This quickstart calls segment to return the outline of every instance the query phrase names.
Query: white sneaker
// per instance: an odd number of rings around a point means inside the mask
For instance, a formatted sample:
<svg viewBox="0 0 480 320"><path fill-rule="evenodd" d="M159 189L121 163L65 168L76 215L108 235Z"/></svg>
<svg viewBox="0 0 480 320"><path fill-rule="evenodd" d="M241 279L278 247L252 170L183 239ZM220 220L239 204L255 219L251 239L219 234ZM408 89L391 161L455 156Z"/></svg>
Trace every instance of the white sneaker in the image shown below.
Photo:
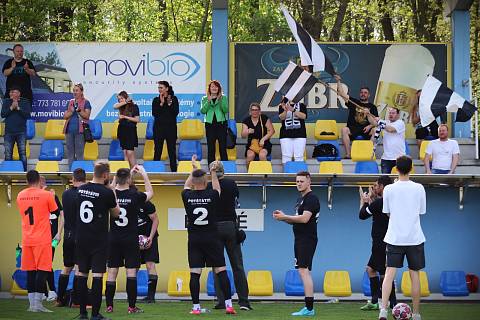
<svg viewBox="0 0 480 320"><path fill-rule="evenodd" d="M57 295L55 291L49 291L48 294L48 296L46 300L50 302L52 301L56 301L57 297Z"/></svg>
<svg viewBox="0 0 480 320"><path fill-rule="evenodd" d="M42 296L44 296L44 294L42 293L35 293L35 309L31 311L36 312L52 312L52 311L46 308L42 305Z"/></svg>
<svg viewBox="0 0 480 320"><path fill-rule="evenodd" d="M421 315L419 314L413 314L412 319L413 320L421 320Z"/></svg>
<svg viewBox="0 0 480 320"><path fill-rule="evenodd" d="M388 318L388 309L385 309L381 308L380 311L378 319L381 320L387 320Z"/></svg>

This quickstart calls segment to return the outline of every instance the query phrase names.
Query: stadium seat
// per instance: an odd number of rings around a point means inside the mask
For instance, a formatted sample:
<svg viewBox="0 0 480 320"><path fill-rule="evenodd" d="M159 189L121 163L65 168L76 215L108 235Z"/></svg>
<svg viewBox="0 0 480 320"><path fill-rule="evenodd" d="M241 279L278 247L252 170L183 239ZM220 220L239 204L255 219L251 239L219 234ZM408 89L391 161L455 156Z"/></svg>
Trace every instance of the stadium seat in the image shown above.
<svg viewBox="0 0 480 320"><path fill-rule="evenodd" d="M364 275L362 281L362 290L365 296L371 296L370 280L369 276L367 272L364 272ZM377 274L378 276L378 273Z"/></svg>
<svg viewBox="0 0 480 320"><path fill-rule="evenodd" d="M375 155L373 149L373 142L370 140L355 140L352 142L351 153L351 157L352 161L368 161L373 160L375 159Z"/></svg>
<svg viewBox="0 0 480 320"><path fill-rule="evenodd" d="M191 160L191 159L194 154L196 155L198 160L202 160L202 148L200 140L181 140L178 147L178 160L181 161L186 161Z"/></svg>
<svg viewBox="0 0 480 320"><path fill-rule="evenodd" d="M178 138L184 140L199 140L205 137L205 131L203 123L198 119L185 119L183 120L182 120L179 126L178 134Z"/></svg>
<svg viewBox="0 0 480 320"><path fill-rule="evenodd" d="M376 161L360 161L355 163L355 173L358 174L377 174L379 173L379 169L378 165Z"/></svg>
<svg viewBox="0 0 480 320"><path fill-rule="evenodd" d="M37 159L44 161L60 161L63 159L64 153L63 141L61 140L44 140L41 145L40 150L39 158Z"/></svg>
<svg viewBox="0 0 480 320"><path fill-rule="evenodd" d="M208 296L216 296L216 292L215 289L213 272L209 271L207 278L206 288ZM232 297L234 295L236 291L233 274L231 270L225 270L227 271L227 275L229 279L231 289L231 293Z"/></svg>
<svg viewBox="0 0 480 320"><path fill-rule="evenodd" d="M94 169L94 161L82 160L77 160L73 161L71 166L70 169L72 172L76 169L78 168L82 168L85 172L89 173L93 173Z"/></svg>
<svg viewBox="0 0 480 320"><path fill-rule="evenodd" d="M441 291L444 296L469 296L469 291L466 284L466 277L465 272L461 271L442 271L440 278L440 285Z"/></svg>
<svg viewBox="0 0 480 320"><path fill-rule="evenodd" d="M343 172L343 165L341 161L322 161L320 164L319 169L319 173L326 174L342 174Z"/></svg>
<svg viewBox="0 0 480 320"><path fill-rule="evenodd" d="M13 295L25 295L25 297L28 293L26 289L27 289L27 271L17 270L13 273L12 278L12 284L10 292Z"/></svg>
<svg viewBox="0 0 480 320"><path fill-rule="evenodd" d="M401 289L404 296L406 296L410 297L411 295L411 281L410 276L408 271L404 271L402 275L401 285ZM421 297L426 297L430 295L428 280L428 279L427 275L425 271L420 271L419 276L420 274L420 285Z"/></svg>
<svg viewBox="0 0 480 320"><path fill-rule="evenodd" d="M99 140L102 138L103 130L101 121L98 119L91 119L93 120L89 120L89 124L92 134L94 140Z"/></svg>
<svg viewBox="0 0 480 320"><path fill-rule="evenodd" d="M161 173L166 172L165 165L166 164L162 161L144 161L143 166L145 169L147 173Z"/></svg>
<svg viewBox="0 0 480 320"><path fill-rule="evenodd" d="M152 140L154 136L153 130L154 124L154 118L149 118L147 124L146 128L145 139L150 140Z"/></svg>
<svg viewBox="0 0 480 320"><path fill-rule="evenodd" d="M121 148L119 140L112 140L110 144L109 151L108 161L122 161L125 159L123 151Z"/></svg>
<svg viewBox="0 0 480 320"><path fill-rule="evenodd" d="M96 140L92 141L94 142L89 143L85 143L84 152L84 160L97 160L99 155L99 149L98 144Z"/></svg>
<svg viewBox="0 0 480 320"><path fill-rule="evenodd" d="M155 145L154 140L145 140L143 155L143 159L146 161L152 161L154 158ZM168 159L168 153L167 146L166 142L164 142L162 150L161 160L164 161Z"/></svg>
<svg viewBox="0 0 480 320"><path fill-rule="evenodd" d="M427 140L423 140L420 147L419 152L419 159L423 161L425 157L426 151L426 150L428 146L431 141Z"/></svg>
<svg viewBox="0 0 480 320"><path fill-rule="evenodd" d="M235 161L237 158L237 147L232 148L234 149L226 149L227 153L228 160L231 161ZM216 143L216 151L215 156L216 160L220 160L220 155L218 141Z"/></svg>
<svg viewBox="0 0 480 320"><path fill-rule="evenodd" d="M167 293L170 296L189 296L190 294L189 284L190 280L190 271L171 271L169 275Z"/></svg>
<svg viewBox="0 0 480 320"><path fill-rule="evenodd" d="M302 171L308 171L308 167L306 163L303 161L289 161L285 163L283 167L283 172L286 173L296 173Z"/></svg>
<svg viewBox="0 0 480 320"><path fill-rule="evenodd" d="M14 145L12 157L13 160L20 160L18 151L18 147L16 143ZM28 160L30 156L30 145L29 141L26 141L26 156Z"/></svg>
<svg viewBox="0 0 480 320"><path fill-rule="evenodd" d="M75 273L73 269L69 276L69 281L67 286L67 290L69 290L73 289L73 285L74 275ZM60 275L62 270L55 270L54 273L54 283L56 288L58 288L58 283Z"/></svg>
<svg viewBox="0 0 480 320"><path fill-rule="evenodd" d="M251 161L248 168L248 173L255 174L266 174L271 173L273 172L272 165L270 161Z"/></svg>
<svg viewBox="0 0 480 320"><path fill-rule="evenodd" d="M138 270L137 275L137 295L140 296L147 296L148 292L148 278L149 280L148 271L146 270Z"/></svg>
<svg viewBox="0 0 480 320"><path fill-rule="evenodd" d="M299 273L297 269L293 269L286 272L284 284L285 291L285 295L288 296L304 296L304 287Z"/></svg>
<svg viewBox="0 0 480 320"><path fill-rule="evenodd" d="M335 156L324 156L316 157L316 160L319 161L336 161L341 160L340 146L338 140L320 140L317 142L317 146L323 144L329 144L336 148L337 152L337 155Z"/></svg>
<svg viewBox="0 0 480 320"><path fill-rule="evenodd" d="M410 148L407 140L405 140L405 154L409 156L411 155L410 152Z"/></svg>
<svg viewBox="0 0 480 320"><path fill-rule="evenodd" d="M237 173L237 169L235 161L222 161L222 163L224 167L224 172L227 173Z"/></svg>
<svg viewBox="0 0 480 320"><path fill-rule="evenodd" d="M0 172L24 172L24 170L22 162L17 160L18 161L3 161L0 165Z"/></svg>
<svg viewBox="0 0 480 320"><path fill-rule="evenodd" d="M317 120L315 126L315 132L314 130L315 139L320 140L337 140L339 137L337 124L335 120Z"/></svg>
<svg viewBox="0 0 480 320"><path fill-rule="evenodd" d="M237 136L237 128L235 119L229 119L228 122L228 127L231 129L235 136Z"/></svg>
<svg viewBox="0 0 480 320"><path fill-rule="evenodd" d="M192 162L190 161L180 161L178 162L177 171L179 173L188 173L192 172ZM197 168L201 168L201 166L200 161L197 161L196 164Z"/></svg>
<svg viewBox="0 0 480 320"><path fill-rule="evenodd" d="M397 170L396 166L394 166L391 171L391 174L398 174L398 170ZM412 167L409 173L411 174L415 174L415 169L413 165L412 166Z"/></svg>
<svg viewBox="0 0 480 320"><path fill-rule="evenodd" d="M26 140L30 140L34 138L35 136L36 131L35 124L35 120L31 119L27 119L26 122Z"/></svg>
<svg viewBox="0 0 480 320"><path fill-rule="evenodd" d="M64 140L65 137L63 131L65 123L65 120L53 119L55 120L48 120L45 129L45 133L44 138L48 140Z"/></svg>
<svg viewBox="0 0 480 320"><path fill-rule="evenodd" d="M112 123L111 132L111 138L115 140L118 139L117 131L118 131L119 122L120 121L116 120Z"/></svg>
<svg viewBox="0 0 480 320"><path fill-rule="evenodd" d="M247 279L249 290L249 295L254 296L273 296L273 284L272 275L270 271L257 270L253 270L248 272Z"/></svg>
<svg viewBox="0 0 480 320"><path fill-rule="evenodd" d="M128 161L109 161L110 168L110 172L113 174L117 172L118 169L125 168L130 168L129 163Z"/></svg>
<svg viewBox="0 0 480 320"><path fill-rule="evenodd" d="M43 173L58 172L60 171L58 162L56 161L38 161L35 168L38 172Z"/></svg>
<svg viewBox="0 0 480 320"><path fill-rule="evenodd" d="M352 293L349 273L346 271L327 271L325 274L323 287L325 296L342 297L351 296Z"/></svg>

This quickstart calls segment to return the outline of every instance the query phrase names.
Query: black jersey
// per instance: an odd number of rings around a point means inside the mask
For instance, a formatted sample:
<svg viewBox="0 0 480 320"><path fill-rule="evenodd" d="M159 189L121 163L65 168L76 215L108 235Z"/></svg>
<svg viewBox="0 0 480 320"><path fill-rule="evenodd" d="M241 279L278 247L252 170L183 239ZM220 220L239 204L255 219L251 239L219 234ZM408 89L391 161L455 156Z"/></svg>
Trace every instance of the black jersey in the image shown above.
<svg viewBox="0 0 480 320"><path fill-rule="evenodd" d="M374 239L379 239L383 241L388 228L389 220L388 215L382 212L383 208L383 198L379 198L368 204L364 204L360 210L359 217L360 219L365 220L372 217L373 222L372 220L371 237Z"/></svg>
<svg viewBox="0 0 480 320"><path fill-rule="evenodd" d="M149 201L146 201L143 206L140 207L138 213L138 234L140 235L144 235L149 236L151 231L152 225L152 221L149 216L150 215L155 213L156 209L153 203ZM155 237L157 237L159 232L155 232Z"/></svg>
<svg viewBox="0 0 480 320"><path fill-rule="evenodd" d="M111 189L102 184L89 182L78 188L78 194L79 206L76 230L77 243L88 243L94 246L106 244L108 239L108 224L109 210L116 207L115 194Z"/></svg>
<svg viewBox="0 0 480 320"><path fill-rule="evenodd" d="M76 230L76 224L78 216L79 207L78 188L73 186L65 191L62 195L62 200L64 215L64 233L66 238L70 238L75 234Z"/></svg>
<svg viewBox="0 0 480 320"><path fill-rule="evenodd" d="M209 232L216 229L216 222L217 208L220 200L218 191L212 189L200 190L192 190L186 189L182 191L182 198L187 215L188 227L188 232Z"/></svg>
<svg viewBox="0 0 480 320"><path fill-rule="evenodd" d="M293 224L293 229L295 238L308 238L317 239L317 225L320 209L320 203L318 197L311 191L304 196L299 198L296 205L296 215L302 215L304 211L308 211L312 213L311 217L307 223L299 223Z"/></svg>
<svg viewBox="0 0 480 320"><path fill-rule="evenodd" d="M218 205L217 212L216 221L237 221L236 209L238 202L239 194L239 190L237 185L234 180L227 178L219 179L221 190L220 200ZM209 182L207 188L209 189L213 189L211 182Z"/></svg>
<svg viewBox="0 0 480 320"><path fill-rule="evenodd" d="M137 227L138 221L138 213L140 209L145 203L147 197L144 192L140 192L134 189L128 189L126 190L116 190L117 200L120 207L120 214L118 218L110 217L110 238L116 240L133 238L138 239Z"/></svg>
<svg viewBox="0 0 480 320"><path fill-rule="evenodd" d="M55 201L57 205L57 210L54 211L50 213L50 217L51 231L52 238L55 237L58 232L58 219L60 215L60 212L63 210L62 205L57 195L55 195Z"/></svg>

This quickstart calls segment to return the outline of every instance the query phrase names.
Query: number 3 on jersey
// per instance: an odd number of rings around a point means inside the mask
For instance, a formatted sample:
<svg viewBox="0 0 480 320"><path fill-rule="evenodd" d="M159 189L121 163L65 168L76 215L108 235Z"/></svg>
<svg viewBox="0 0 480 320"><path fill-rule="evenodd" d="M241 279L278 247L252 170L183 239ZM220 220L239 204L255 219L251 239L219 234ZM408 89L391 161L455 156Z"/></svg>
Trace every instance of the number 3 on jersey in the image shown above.
<svg viewBox="0 0 480 320"><path fill-rule="evenodd" d="M87 200L86 200L82 202L80 206L80 218L83 223L88 223L92 222L93 218L93 213L92 208L94 207L92 202Z"/></svg>
<svg viewBox="0 0 480 320"><path fill-rule="evenodd" d="M194 209L193 212L194 215L200 215L194 222L195 225L208 225L208 220L204 220L207 218L208 214L208 210L205 208L200 207Z"/></svg>
<svg viewBox="0 0 480 320"><path fill-rule="evenodd" d="M126 209L122 208L120 208L120 214L118 218L120 220L115 220L116 225L120 227L125 227L128 223L127 213Z"/></svg>

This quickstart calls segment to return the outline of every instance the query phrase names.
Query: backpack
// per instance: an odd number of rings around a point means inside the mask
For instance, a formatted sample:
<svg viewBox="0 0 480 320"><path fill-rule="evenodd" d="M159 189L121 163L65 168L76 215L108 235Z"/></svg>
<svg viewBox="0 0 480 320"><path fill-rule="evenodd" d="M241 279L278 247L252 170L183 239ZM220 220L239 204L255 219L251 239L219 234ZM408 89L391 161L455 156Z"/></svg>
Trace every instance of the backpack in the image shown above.
<svg viewBox="0 0 480 320"><path fill-rule="evenodd" d="M322 157L331 157L335 158L338 156L338 152L337 148L333 145L329 143L322 143L314 147L312 156L313 158Z"/></svg>
<svg viewBox="0 0 480 320"><path fill-rule="evenodd" d="M473 274L467 274L466 277L466 282L469 292L474 293L478 291L479 281L479 277Z"/></svg>

